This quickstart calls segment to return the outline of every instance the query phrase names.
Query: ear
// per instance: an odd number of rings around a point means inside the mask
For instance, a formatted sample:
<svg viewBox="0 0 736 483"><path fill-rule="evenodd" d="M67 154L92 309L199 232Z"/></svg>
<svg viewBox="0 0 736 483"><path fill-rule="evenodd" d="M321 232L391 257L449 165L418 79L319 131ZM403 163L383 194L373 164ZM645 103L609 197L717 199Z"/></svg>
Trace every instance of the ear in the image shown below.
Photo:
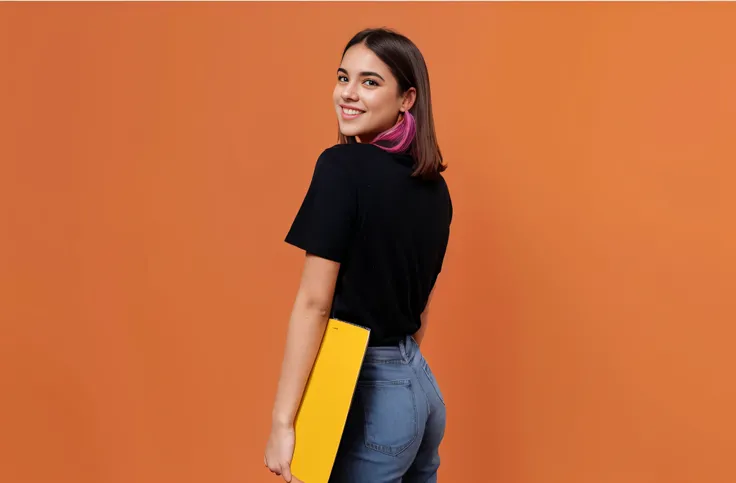
<svg viewBox="0 0 736 483"><path fill-rule="evenodd" d="M406 112L410 110L413 106L416 100L416 90L414 87L410 87L402 96L402 101L400 107L400 112Z"/></svg>

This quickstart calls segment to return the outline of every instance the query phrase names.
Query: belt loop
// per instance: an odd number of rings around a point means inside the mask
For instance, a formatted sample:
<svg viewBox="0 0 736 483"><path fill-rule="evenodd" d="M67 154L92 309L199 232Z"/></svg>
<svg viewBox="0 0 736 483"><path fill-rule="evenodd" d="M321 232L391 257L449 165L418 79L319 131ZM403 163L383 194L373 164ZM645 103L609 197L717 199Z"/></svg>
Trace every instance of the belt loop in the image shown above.
<svg viewBox="0 0 736 483"><path fill-rule="evenodd" d="M406 345L406 339L399 341L399 348L403 359L405 363L409 363L410 360L409 357Z"/></svg>

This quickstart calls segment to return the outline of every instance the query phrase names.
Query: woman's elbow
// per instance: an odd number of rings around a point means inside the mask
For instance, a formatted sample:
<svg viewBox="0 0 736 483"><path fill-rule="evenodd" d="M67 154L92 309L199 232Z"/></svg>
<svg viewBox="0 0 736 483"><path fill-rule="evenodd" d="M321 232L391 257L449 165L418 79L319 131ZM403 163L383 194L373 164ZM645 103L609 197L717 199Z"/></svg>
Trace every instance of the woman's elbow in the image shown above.
<svg viewBox="0 0 736 483"><path fill-rule="evenodd" d="M326 320L330 314L332 302L332 298L319 294L303 291L298 298L298 308L311 315Z"/></svg>

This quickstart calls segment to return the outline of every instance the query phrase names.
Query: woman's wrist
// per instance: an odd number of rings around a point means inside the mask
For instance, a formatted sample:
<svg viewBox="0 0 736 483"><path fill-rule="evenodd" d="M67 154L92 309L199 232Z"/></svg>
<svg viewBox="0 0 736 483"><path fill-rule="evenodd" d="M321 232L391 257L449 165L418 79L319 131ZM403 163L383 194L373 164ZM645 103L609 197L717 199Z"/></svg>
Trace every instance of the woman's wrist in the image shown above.
<svg viewBox="0 0 736 483"><path fill-rule="evenodd" d="M288 415L276 412L272 413L272 428L280 428L278 429L293 427L293 418Z"/></svg>

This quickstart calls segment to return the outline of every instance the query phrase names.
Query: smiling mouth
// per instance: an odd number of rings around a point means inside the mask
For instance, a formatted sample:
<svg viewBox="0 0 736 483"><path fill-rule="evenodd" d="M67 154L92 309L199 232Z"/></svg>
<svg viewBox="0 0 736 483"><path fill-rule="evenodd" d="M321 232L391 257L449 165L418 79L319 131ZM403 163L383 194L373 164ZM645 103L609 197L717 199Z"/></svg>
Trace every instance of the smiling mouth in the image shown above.
<svg viewBox="0 0 736 483"><path fill-rule="evenodd" d="M342 112L347 115L352 116L356 116L361 114L365 112L364 111L343 107L342 108Z"/></svg>

